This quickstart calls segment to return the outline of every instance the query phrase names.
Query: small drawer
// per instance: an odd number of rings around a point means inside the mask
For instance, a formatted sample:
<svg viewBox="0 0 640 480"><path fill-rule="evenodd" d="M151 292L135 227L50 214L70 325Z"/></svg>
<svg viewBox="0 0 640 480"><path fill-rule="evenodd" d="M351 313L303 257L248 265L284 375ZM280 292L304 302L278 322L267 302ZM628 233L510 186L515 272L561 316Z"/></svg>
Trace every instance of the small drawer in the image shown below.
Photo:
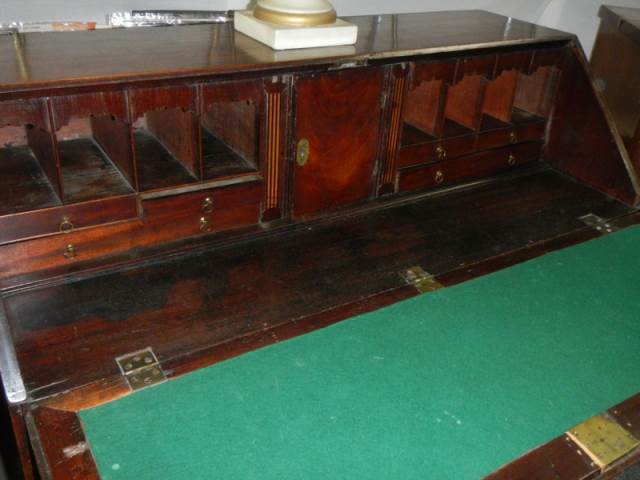
<svg viewBox="0 0 640 480"><path fill-rule="evenodd" d="M420 144L402 147L399 152L397 166L402 168L439 161L443 161L447 159L454 158L474 152L475 142L474 136L469 135L460 137L446 138L441 140Z"/></svg>
<svg viewBox="0 0 640 480"><path fill-rule="evenodd" d="M138 207L136 195L127 195L99 200L76 204L31 211L0 217L0 244L28 238L57 233L69 233L76 229L138 218Z"/></svg>
<svg viewBox="0 0 640 480"><path fill-rule="evenodd" d="M535 161L539 159L541 143L525 143L508 147L482 152L448 161L435 163L424 167L408 169L399 173L398 185L401 192L435 188L458 183L468 180L476 179L510 169L516 166Z"/></svg>
<svg viewBox="0 0 640 480"><path fill-rule="evenodd" d="M253 225L259 222L261 201L263 197L264 187L262 182L256 182L249 184L237 185L154 199L148 199L143 201L144 222L154 229L171 229L177 238L206 233L217 232L245 226Z"/></svg>
<svg viewBox="0 0 640 480"><path fill-rule="evenodd" d="M477 133L476 151L482 151L525 142L542 141L545 135L546 123L540 122L526 125L517 126L513 128L507 128Z"/></svg>

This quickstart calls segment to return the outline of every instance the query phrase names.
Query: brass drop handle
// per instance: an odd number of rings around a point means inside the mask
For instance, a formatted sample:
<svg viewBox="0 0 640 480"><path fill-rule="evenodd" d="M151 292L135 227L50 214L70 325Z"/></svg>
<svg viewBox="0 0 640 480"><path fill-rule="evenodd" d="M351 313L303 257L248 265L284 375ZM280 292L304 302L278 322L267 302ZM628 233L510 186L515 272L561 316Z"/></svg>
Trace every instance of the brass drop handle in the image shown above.
<svg viewBox="0 0 640 480"><path fill-rule="evenodd" d="M439 170L435 173L434 180L436 184L441 184L444 182L445 178L444 172L441 170Z"/></svg>
<svg viewBox="0 0 640 480"><path fill-rule="evenodd" d="M62 233L67 234L73 231L74 227L74 225L67 216L64 216L61 222L59 227L59 231Z"/></svg>
<svg viewBox="0 0 640 480"><path fill-rule="evenodd" d="M76 258L77 254L75 247L73 244L68 244L64 251L63 255L66 259L70 260Z"/></svg>
<svg viewBox="0 0 640 480"><path fill-rule="evenodd" d="M213 208L214 206L212 198L208 197L203 200L202 205L202 210L203 212L208 214L213 212Z"/></svg>
<svg viewBox="0 0 640 480"><path fill-rule="evenodd" d="M301 167L305 166L309 160L310 152L310 146L309 141L305 138L303 138L298 141L297 145L296 156L296 163Z"/></svg>
<svg viewBox="0 0 640 480"><path fill-rule="evenodd" d="M518 143L519 140L517 135L515 132L511 132L510 135L509 140L511 144L515 144Z"/></svg>
<svg viewBox="0 0 640 480"><path fill-rule="evenodd" d="M516 163L516 157L514 154L510 154L508 158L508 165L510 166L514 166Z"/></svg>
<svg viewBox="0 0 640 480"><path fill-rule="evenodd" d="M204 232L208 232L211 231L211 226L209 221L205 216L201 217L199 223L200 227L200 231Z"/></svg>
<svg viewBox="0 0 640 480"><path fill-rule="evenodd" d="M436 149L436 153L438 160L445 160L447 156L447 153L445 148L441 145L438 145Z"/></svg>

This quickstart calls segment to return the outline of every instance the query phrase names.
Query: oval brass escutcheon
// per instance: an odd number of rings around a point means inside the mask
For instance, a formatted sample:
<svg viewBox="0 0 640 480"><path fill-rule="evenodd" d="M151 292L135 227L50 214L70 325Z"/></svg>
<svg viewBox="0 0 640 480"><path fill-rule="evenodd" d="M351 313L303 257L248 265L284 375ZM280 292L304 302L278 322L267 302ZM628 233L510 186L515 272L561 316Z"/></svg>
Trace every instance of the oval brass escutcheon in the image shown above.
<svg viewBox="0 0 640 480"><path fill-rule="evenodd" d="M297 164L302 167L306 165L309 159L310 151L310 146L309 141L305 138L299 140L297 144L296 159Z"/></svg>
<svg viewBox="0 0 640 480"><path fill-rule="evenodd" d="M77 253L74 245L72 244L68 244L64 251L63 256L67 259L74 259L77 255Z"/></svg>
<svg viewBox="0 0 640 480"><path fill-rule="evenodd" d="M436 184L441 184L444 182L445 176L443 171L442 170L438 170L435 174L434 179Z"/></svg>
<svg viewBox="0 0 640 480"><path fill-rule="evenodd" d="M211 226L209 220L205 217L201 217L199 223L200 227L200 231L204 232L208 232L211 231Z"/></svg>
<svg viewBox="0 0 640 480"><path fill-rule="evenodd" d="M437 157L439 160L443 160L446 159L447 155L447 153L444 147L440 145L438 147L437 145L436 152Z"/></svg>
<svg viewBox="0 0 640 480"><path fill-rule="evenodd" d="M74 230L74 225L67 216L64 216L61 222L59 228L59 232L67 234Z"/></svg>
<svg viewBox="0 0 640 480"><path fill-rule="evenodd" d="M516 133L515 132L511 132L510 135L509 140L511 144L519 143L518 142L518 137Z"/></svg>
<svg viewBox="0 0 640 480"><path fill-rule="evenodd" d="M203 200L202 205L202 211L205 213L212 213L214 205L211 197L208 197Z"/></svg>
<svg viewBox="0 0 640 480"><path fill-rule="evenodd" d="M511 166L515 165L516 163L516 158L514 154L510 154L508 158L508 165Z"/></svg>

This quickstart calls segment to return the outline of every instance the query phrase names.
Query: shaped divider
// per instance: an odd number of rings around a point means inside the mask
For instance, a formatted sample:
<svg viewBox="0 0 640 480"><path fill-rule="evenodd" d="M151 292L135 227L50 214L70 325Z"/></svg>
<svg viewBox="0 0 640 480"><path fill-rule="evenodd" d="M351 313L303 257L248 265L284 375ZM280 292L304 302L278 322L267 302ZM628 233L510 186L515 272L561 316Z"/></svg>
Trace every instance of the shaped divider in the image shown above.
<svg viewBox="0 0 640 480"><path fill-rule="evenodd" d="M251 80L253 81L206 84L202 86L202 105L200 121L203 167L203 176L205 180L257 171L259 166L260 122L263 105L263 95L262 80Z"/></svg>
<svg viewBox="0 0 640 480"><path fill-rule="evenodd" d="M135 156L138 172L139 190L144 191L171 187L197 182L202 176L200 157L199 132L197 126L197 97L196 88L191 86L181 86L179 87L161 87L150 89L137 89L129 91L134 140Z"/></svg>
<svg viewBox="0 0 640 480"><path fill-rule="evenodd" d="M46 101L42 99L31 99L0 102L0 215L7 215L60 205L61 185Z"/></svg>
<svg viewBox="0 0 640 480"><path fill-rule="evenodd" d="M51 103L56 143L60 163L63 199L64 204L70 204L129 194L133 192L131 184L135 182L133 160L131 150L130 130L127 120L126 103L123 92L119 91L103 92L70 96L52 97Z"/></svg>

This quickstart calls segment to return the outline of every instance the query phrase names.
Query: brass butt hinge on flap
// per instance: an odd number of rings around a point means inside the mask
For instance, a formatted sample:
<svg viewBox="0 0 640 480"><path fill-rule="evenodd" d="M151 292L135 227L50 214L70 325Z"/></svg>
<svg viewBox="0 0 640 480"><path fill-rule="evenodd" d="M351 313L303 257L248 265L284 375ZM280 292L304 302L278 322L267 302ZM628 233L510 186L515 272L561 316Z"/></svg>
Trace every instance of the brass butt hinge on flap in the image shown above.
<svg viewBox="0 0 640 480"><path fill-rule="evenodd" d="M166 376L152 349L149 347L145 349L120 356L115 359L124 378L132 391L136 391L148 387L162 383L166 381Z"/></svg>
<svg viewBox="0 0 640 480"><path fill-rule="evenodd" d="M401 272L400 271L400 276L410 285L414 286L420 293L426 293L438 290L444 287L441 283L437 281L435 277L427 272L419 266L415 266Z"/></svg>
<svg viewBox="0 0 640 480"><path fill-rule="evenodd" d="M579 446L593 461L599 467L603 470L639 447L640 442L637 438L624 428L614 419L605 413L591 418L566 432L567 436Z"/></svg>
<svg viewBox="0 0 640 480"><path fill-rule="evenodd" d="M612 233L619 230L619 228L599 216L592 213L588 214L578 218L586 225L596 229L597 230L602 233Z"/></svg>

